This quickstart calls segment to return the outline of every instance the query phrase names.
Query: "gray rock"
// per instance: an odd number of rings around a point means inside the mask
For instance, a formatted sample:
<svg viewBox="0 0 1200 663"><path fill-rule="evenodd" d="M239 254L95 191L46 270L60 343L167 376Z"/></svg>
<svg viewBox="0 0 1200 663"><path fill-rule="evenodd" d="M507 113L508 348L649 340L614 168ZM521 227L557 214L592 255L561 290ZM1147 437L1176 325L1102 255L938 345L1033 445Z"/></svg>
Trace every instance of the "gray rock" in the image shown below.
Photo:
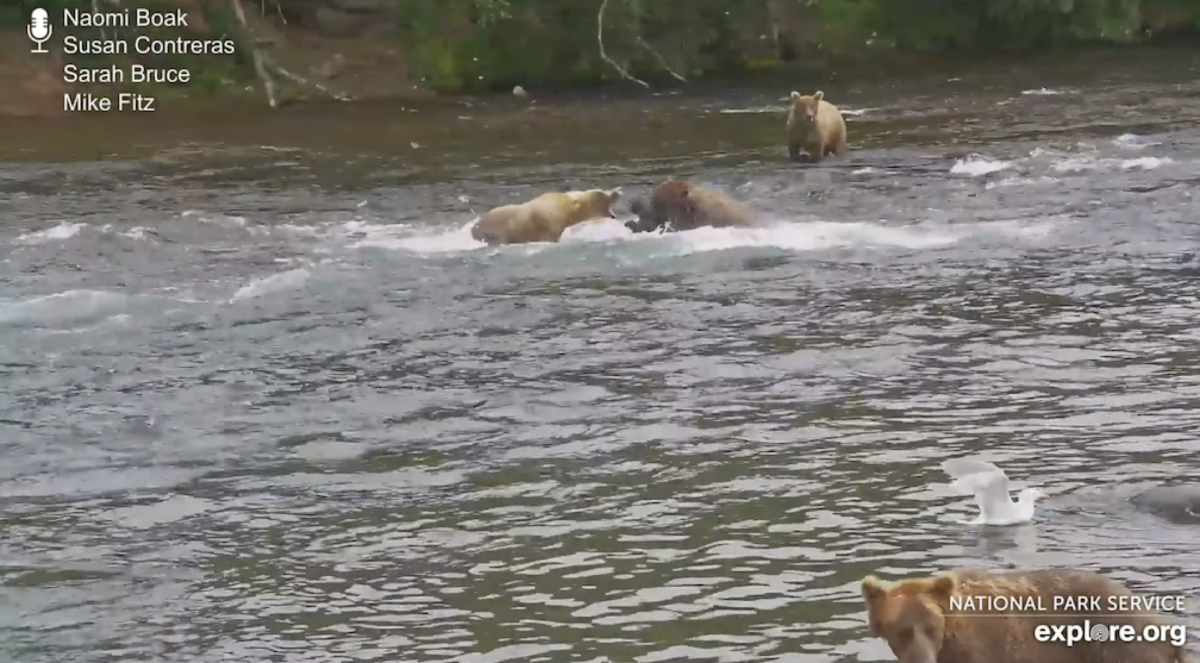
<svg viewBox="0 0 1200 663"><path fill-rule="evenodd" d="M1136 495L1130 500L1139 510L1156 515L1176 524L1200 524L1200 485L1183 485L1153 488Z"/></svg>
<svg viewBox="0 0 1200 663"><path fill-rule="evenodd" d="M334 37L353 37L360 36L374 21L370 15L350 13L329 7L319 7L314 14L315 22L315 27L322 35Z"/></svg>
<svg viewBox="0 0 1200 663"><path fill-rule="evenodd" d="M393 0L330 0L330 5L334 8L342 11L354 13L386 13L394 3Z"/></svg>

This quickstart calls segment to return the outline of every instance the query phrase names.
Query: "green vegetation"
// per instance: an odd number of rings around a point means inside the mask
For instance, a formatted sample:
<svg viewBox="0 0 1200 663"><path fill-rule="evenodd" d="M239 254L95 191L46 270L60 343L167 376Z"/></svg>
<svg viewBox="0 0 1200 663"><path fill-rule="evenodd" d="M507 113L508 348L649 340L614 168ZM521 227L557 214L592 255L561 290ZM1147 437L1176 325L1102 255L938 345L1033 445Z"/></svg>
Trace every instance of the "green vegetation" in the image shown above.
<svg viewBox="0 0 1200 663"><path fill-rule="evenodd" d="M631 76L652 82L678 74L689 79L754 71L820 66L839 58L883 62L893 52L976 55L1003 52L1034 52L1090 44L1138 44L1182 35L1200 46L1200 0L377 0L380 21L394 26L391 37L407 56L407 75L432 90L451 92L502 90L512 86L575 87L607 83L622 78L621 67ZM240 47L237 58L160 58L158 66L188 66L202 85L214 90L254 78L248 50ZM263 21L280 23L284 16L308 16L337 4L336 0L242 0L248 13ZM91 10L93 0L5 0L0 8L0 28L23 30L30 11L40 5L56 15L66 6ZM239 33L228 1L190 0L189 6L202 7L207 30L215 36ZM122 0L121 6L180 5L180 1ZM312 21L292 20L288 29L321 30ZM603 6L604 29L602 54L596 26Z"/></svg>
<svg viewBox="0 0 1200 663"><path fill-rule="evenodd" d="M1120 44L1142 43L1174 34L1189 33L1200 45L1200 0L736 0L608 0L605 13L605 46L609 56L638 77L663 77L666 67L687 77L781 68L819 56L822 60L844 56L886 58L886 52L964 53L1028 52L1093 43ZM448 90L501 89L514 84L577 85L613 80L621 75L600 57L596 32L601 0L397 0L400 34L412 53L412 70L434 88Z"/></svg>

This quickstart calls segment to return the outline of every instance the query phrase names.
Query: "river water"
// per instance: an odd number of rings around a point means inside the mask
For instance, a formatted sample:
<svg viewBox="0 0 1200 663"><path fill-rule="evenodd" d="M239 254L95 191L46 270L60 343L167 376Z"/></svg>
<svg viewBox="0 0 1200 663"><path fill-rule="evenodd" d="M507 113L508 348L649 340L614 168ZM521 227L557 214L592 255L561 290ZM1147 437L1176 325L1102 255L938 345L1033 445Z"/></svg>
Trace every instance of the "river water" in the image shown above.
<svg viewBox="0 0 1200 663"><path fill-rule="evenodd" d="M1135 491L1200 473L1199 370L1200 56L1176 53L855 84L823 83L827 96L847 110L853 150L847 160L806 167L784 160L782 90L544 103L528 109L509 103L428 109L330 108L171 129L165 119L141 133L119 117L13 131L0 177L0 659L23 663L282 661L775 661L791 663L892 660L885 643L868 636L857 582L868 572L890 577L968 566L1004 568L1079 567L1109 573L1145 593L1200 595L1197 530L1135 512L1126 501ZM725 189L762 211L765 228L631 237L617 221L572 229L562 243L488 249L470 240L472 211L568 186L622 186L632 195L673 174ZM940 460L978 453L1049 493L1033 524L985 531L961 524L975 507L946 487Z"/></svg>

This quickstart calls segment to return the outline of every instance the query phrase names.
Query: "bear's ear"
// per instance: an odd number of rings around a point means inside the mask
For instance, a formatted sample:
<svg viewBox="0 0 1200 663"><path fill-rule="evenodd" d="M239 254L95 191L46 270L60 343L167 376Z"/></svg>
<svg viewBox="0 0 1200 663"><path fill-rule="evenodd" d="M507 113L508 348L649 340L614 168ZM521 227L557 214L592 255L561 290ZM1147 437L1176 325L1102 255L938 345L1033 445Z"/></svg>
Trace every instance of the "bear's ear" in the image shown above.
<svg viewBox="0 0 1200 663"><path fill-rule="evenodd" d="M802 99L803 95L796 91L792 91L790 95L791 100L794 104L799 103Z"/></svg>
<svg viewBox="0 0 1200 663"><path fill-rule="evenodd" d="M930 588L930 593L936 597L948 600L957 588L957 579L953 574L945 573L935 577Z"/></svg>
<svg viewBox="0 0 1200 663"><path fill-rule="evenodd" d="M608 192L608 197L614 201L620 198L622 191L622 187L619 186L614 188Z"/></svg>
<svg viewBox="0 0 1200 663"><path fill-rule="evenodd" d="M868 603L872 603L885 597L887 593L887 589L881 581L873 575L869 575L862 580L861 587L862 594L864 598Z"/></svg>
<svg viewBox="0 0 1200 663"><path fill-rule="evenodd" d="M823 91L818 91L813 94L813 99L814 103L819 103L823 98Z"/></svg>

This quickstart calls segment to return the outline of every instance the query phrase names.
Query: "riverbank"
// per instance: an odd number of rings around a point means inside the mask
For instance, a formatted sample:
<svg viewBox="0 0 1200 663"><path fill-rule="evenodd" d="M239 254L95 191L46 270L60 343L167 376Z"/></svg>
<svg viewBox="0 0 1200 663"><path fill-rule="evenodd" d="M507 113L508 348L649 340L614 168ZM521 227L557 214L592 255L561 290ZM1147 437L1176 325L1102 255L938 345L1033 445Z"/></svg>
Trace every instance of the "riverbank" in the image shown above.
<svg viewBox="0 0 1200 663"><path fill-rule="evenodd" d="M376 172L424 173L420 177L437 177L448 168L476 167L479 152L508 154L524 164L551 160L606 163L617 146L624 159L652 159L687 156L700 145L711 154L735 154L734 160L782 159L782 130L788 88L820 86L849 113L854 153L899 145L948 144L966 153L975 148L962 134L971 128L973 104L994 105L997 112L1009 112L1011 134L989 135L989 140L1005 142L1029 133L1028 120L1006 103L1013 97L1065 94L1102 87L1118 77L1126 87L1195 81L1200 70L1200 50L1145 48L1096 50L1065 56L1031 56L1024 59L922 66L900 77L856 78L848 74L824 79L776 80L756 85L698 82L667 92L646 93L637 86L533 95L527 100L508 95L489 97L431 97L419 101L381 100L347 103L324 101L270 109L257 96L253 102L214 100L157 113L103 113L0 118L0 162L61 162L166 158L179 153L247 151L272 159L292 150L337 162L352 154L380 162L354 174L358 178ZM1134 101L1114 100L1113 117L1139 110L1139 118L1161 118L1147 132L1171 131L1193 126L1200 116L1160 112L1162 100L1143 96ZM934 124L918 121L917 111L932 103ZM745 154L746 145L757 146L759 153ZM906 98L922 105L908 109ZM1083 130L1066 117L1066 126ZM713 98L730 101L714 107ZM1017 83L1013 71L1024 72Z"/></svg>
<svg viewBox="0 0 1200 663"><path fill-rule="evenodd" d="M784 87L824 86L833 81L961 69L964 62L983 67L997 58L1010 61L1083 48L1137 47L1198 36L1200 0L1140 0L1113 14L1094 14L1058 2L1022 13L974 15L975 10L951 3L938 12L914 11L922 16L895 15L897 4L881 2L749 0L732 13L706 0L684 5L671 1L646 9L624 0L596 0L567 4L557 0L533 0L517 9L504 0L404 0L309 0L261 6L248 0L204 4L189 0L157 0L151 3L186 12L191 39L230 39L237 51L227 56L66 55L61 33L50 39L48 55L29 55L29 41L15 13L0 23L0 84L18 93L0 97L0 115L55 115L64 113L64 94L131 91L155 96L156 110L187 111L214 108L277 107L322 100L438 103L438 99L508 93L518 84L536 99L569 91L605 90L660 91L669 88L779 81ZM188 84L129 83L80 83L63 74L67 65L128 68L135 63L189 70ZM78 33L89 38L130 40L138 31L90 29ZM56 0L48 5L56 17L75 0ZM154 33L170 40L182 33L168 29Z"/></svg>

